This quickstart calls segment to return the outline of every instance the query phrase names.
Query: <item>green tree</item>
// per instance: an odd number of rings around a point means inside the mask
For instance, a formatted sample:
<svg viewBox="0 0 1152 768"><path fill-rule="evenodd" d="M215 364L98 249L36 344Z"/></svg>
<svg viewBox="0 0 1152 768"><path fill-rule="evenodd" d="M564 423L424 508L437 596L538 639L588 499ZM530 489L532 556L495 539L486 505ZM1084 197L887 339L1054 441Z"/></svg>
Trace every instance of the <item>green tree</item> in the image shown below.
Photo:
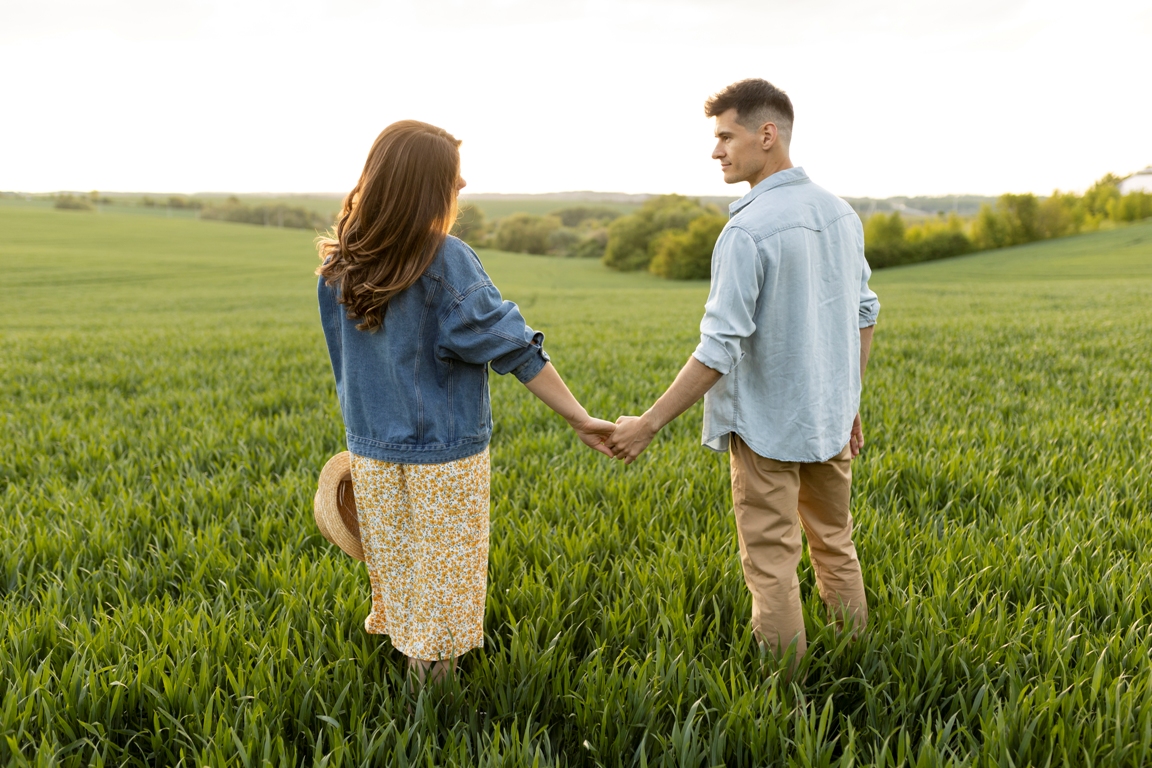
<svg viewBox="0 0 1152 768"><path fill-rule="evenodd" d="M671 229L685 229L692 220L709 213L718 213L715 208L701 205L698 200L675 194L654 197L646 201L635 214L621 217L613 221L608 228L608 240L603 259L606 266L623 271L634 271L647 268L654 255L653 244L655 239L661 232Z"/></svg>
<svg viewBox="0 0 1152 768"><path fill-rule="evenodd" d="M1045 230L1050 226L1061 226L1059 221L1041 220L1041 202L1032 193L1018 194L1005 193L998 198L995 209L987 205L982 207L973 228L973 238L979 248L986 249L1004 247L1032 242L1043 238Z"/></svg>
<svg viewBox="0 0 1152 768"><path fill-rule="evenodd" d="M654 255L648 267L653 274L672 279L706 279L710 277L712 253L718 237L728 220L725 216L714 214L706 214L692 220L686 230L666 230L654 240Z"/></svg>
<svg viewBox="0 0 1152 768"><path fill-rule="evenodd" d="M587 222L605 222L613 220L621 216L620 212L604 206L575 206L554 211L551 215L557 216L564 227L576 227Z"/></svg>
<svg viewBox="0 0 1152 768"><path fill-rule="evenodd" d="M170 196L167 203L167 207L177 209L199 209L203 207L202 201L192 198L188 198L184 196Z"/></svg>
<svg viewBox="0 0 1152 768"><path fill-rule="evenodd" d="M541 216L524 213L516 213L499 220L493 239L495 247L500 250L541 255L548 253L550 246L550 235L561 226L559 218L552 216Z"/></svg>
<svg viewBox="0 0 1152 768"><path fill-rule="evenodd" d="M864 223L865 255L871 267L880 268L908 262L907 247L905 240L905 224L898 211L890 214L873 213Z"/></svg>
<svg viewBox="0 0 1152 768"><path fill-rule="evenodd" d="M206 219L267 226L309 229L324 231L333 225L331 220L311 210L301 207L291 207L279 204L249 207L233 195L222 204L204 206L199 217Z"/></svg>
<svg viewBox="0 0 1152 768"><path fill-rule="evenodd" d="M973 241L976 247L981 250L1000 248L1010 244L1007 229L1002 219L994 209L989 204L983 204L973 225Z"/></svg>
<svg viewBox="0 0 1152 768"><path fill-rule="evenodd" d="M479 207L469 204L464 204L459 207L458 215L450 233L475 248L482 247L488 232L488 225L484 212Z"/></svg>
<svg viewBox="0 0 1152 768"><path fill-rule="evenodd" d="M1098 222L1108 217L1108 207L1111 201L1121 197L1118 185L1121 179L1113 174L1108 173L1092 185L1085 193L1083 197L1083 204L1086 214Z"/></svg>
<svg viewBox="0 0 1152 768"><path fill-rule="evenodd" d="M65 210L79 210L90 211L95 208L90 201L82 196L74 196L70 194L64 194L55 196L54 208Z"/></svg>
<svg viewBox="0 0 1152 768"><path fill-rule="evenodd" d="M1112 199L1108 205L1109 218L1118 222L1133 222L1152 217L1152 194L1142 191L1135 191L1126 195Z"/></svg>
<svg viewBox="0 0 1152 768"><path fill-rule="evenodd" d="M1065 236L1077 232L1083 219L1083 211L1078 196L1068 193L1061 193L1056 189L1050 196L1040 203L1037 211L1036 228L1039 239L1046 239Z"/></svg>
<svg viewBox="0 0 1152 768"><path fill-rule="evenodd" d="M608 232L605 227L588 231L583 238L566 255L575 258L586 258L603 259L608 240Z"/></svg>
<svg viewBox="0 0 1152 768"><path fill-rule="evenodd" d="M569 256L582 240L582 236L579 230L570 227L560 226L552 231L549 236L549 242L548 253L561 256Z"/></svg>
<svg viewBox="0 0 1152 768"><path fill-rule="evenodd" d="M882 213L875 213L866 220L864 227L865 242L867 247L889 246L903 242L906 228L903 219L898 212L893 212L889 215Z"/></svg>
<svg viewBox="0 0 1152 768"><path fill-rule="evenodd" d="M1000 196L997 202L997 211L1001 218L1006 232L1008 246L1033 242L1039 239L1037 222L1039 207L1039 202L1035 195L1030 193L1020 194L1007 193Z"/></svg>

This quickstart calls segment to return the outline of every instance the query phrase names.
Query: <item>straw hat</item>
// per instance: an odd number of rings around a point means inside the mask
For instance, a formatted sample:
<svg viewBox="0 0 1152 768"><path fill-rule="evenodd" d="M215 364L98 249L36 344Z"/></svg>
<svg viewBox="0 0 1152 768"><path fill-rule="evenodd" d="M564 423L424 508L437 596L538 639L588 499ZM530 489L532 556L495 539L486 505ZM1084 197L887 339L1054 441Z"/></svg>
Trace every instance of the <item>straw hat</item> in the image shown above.
<svg viewBox="0 0 1152 768"><path fill-rule="evenodd" d="M350 468L350 453L345 451L330 458L321 471L317 492L314 499L314 516L321 533L326 539L357 560L364 560Z"/></svg>

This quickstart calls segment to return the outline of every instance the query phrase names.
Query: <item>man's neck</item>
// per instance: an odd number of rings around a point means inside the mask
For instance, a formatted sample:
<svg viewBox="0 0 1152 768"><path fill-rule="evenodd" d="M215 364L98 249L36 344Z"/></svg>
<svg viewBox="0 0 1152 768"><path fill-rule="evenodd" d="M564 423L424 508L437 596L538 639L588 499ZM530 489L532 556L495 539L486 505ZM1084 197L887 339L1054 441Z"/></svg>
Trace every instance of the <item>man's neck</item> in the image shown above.
<svg viewBox="0 0 1152 768"><path fill-rule="evenodd" d="M770 158L761 171L756 177L748 180L751 189L756 187L759 183L778 172L784 170L794 167L788 155L784 155L781 157Z"/></svg>

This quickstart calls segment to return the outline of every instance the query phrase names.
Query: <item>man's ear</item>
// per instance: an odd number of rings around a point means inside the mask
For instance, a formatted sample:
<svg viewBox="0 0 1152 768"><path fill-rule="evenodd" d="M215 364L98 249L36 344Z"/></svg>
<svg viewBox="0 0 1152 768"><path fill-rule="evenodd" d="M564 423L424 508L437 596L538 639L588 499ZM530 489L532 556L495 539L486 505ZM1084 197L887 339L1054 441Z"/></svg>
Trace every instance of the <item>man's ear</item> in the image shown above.
<svg viewBox="0 0 1152 768"><path fill-rule="evenodd" d="M760 132L761 144L763 150L768 151L772 148L778 139L778 130L776 124L772 122L767 122L761 126Z"/></svg>

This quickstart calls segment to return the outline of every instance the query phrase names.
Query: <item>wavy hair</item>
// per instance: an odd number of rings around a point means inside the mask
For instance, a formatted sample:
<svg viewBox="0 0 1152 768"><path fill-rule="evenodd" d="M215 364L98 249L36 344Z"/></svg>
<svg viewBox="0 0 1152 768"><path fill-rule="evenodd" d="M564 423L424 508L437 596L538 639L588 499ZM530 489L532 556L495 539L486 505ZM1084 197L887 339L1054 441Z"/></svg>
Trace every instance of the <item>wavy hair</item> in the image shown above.
<svg viewBox="0 0 1152 768"><path fill-rule="evenodd" d="M389 125L376 138L357 184L344 199L334 232L316 240L322 264L315 272L330 286L335 286L349 319L359 320L357 329L373 331L381 326L386 305L392 297L414 284L429 266L457 216L457 182L460 170L459 141L442 128L414 120L404 120Z"/></svg>

